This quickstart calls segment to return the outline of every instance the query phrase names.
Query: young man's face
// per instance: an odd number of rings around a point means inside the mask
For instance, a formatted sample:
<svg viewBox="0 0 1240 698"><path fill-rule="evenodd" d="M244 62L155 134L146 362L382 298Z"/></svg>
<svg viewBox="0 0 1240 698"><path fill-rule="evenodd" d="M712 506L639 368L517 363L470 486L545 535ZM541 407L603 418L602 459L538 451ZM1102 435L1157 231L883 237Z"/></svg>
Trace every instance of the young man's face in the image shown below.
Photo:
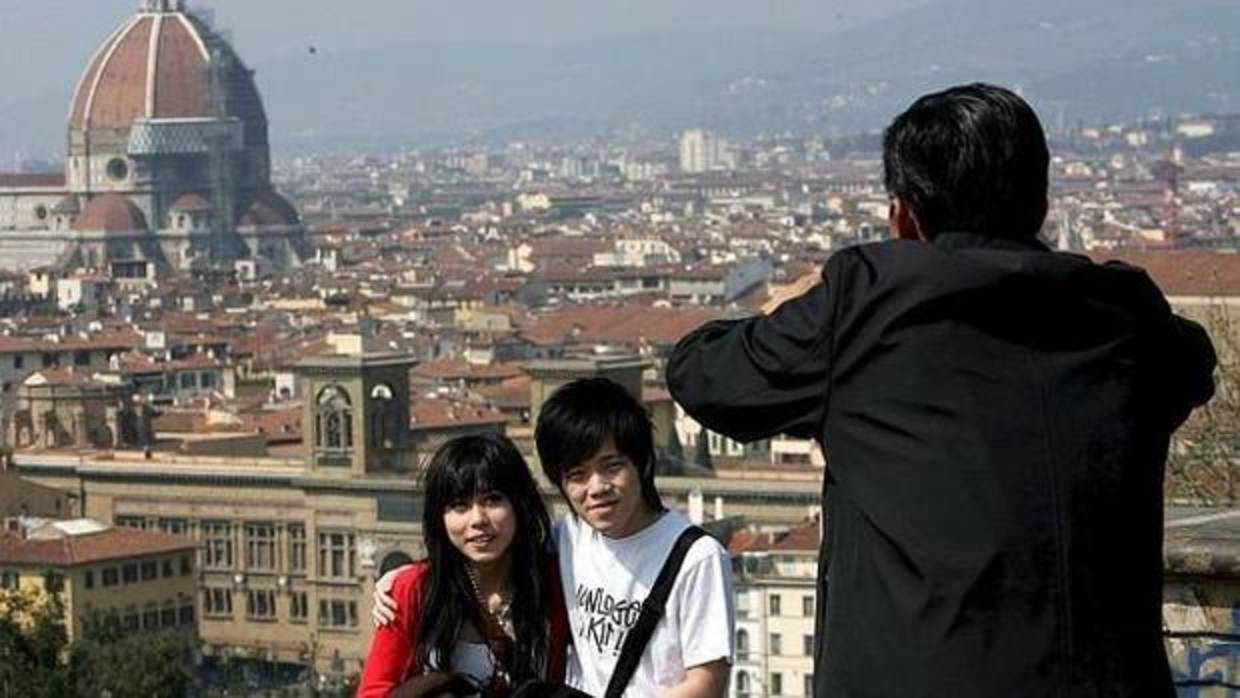
<svg viewBox="0 0 1240 698"><path fill-rule="evenodd" d="M594 529L611 538L622 538L637 532L650 522L653 514L643 499L638 468L629 458L618 450L610 438L595 454L584 462L568 468L564 472L562 485L570 505L576 514Z"/></svg>

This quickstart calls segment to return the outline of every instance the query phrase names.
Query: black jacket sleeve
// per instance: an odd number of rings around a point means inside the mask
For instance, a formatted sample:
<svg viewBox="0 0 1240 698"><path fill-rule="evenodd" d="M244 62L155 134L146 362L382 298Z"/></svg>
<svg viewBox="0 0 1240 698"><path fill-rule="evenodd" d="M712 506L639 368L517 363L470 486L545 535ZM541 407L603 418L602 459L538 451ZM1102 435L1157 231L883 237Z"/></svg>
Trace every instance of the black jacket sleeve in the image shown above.
<svg viewBox="0 0 1240 698"><path fill-rule="evenodd" d="M807 438L821 435L828 395L831 339L832 296L824 281L801 297L786 302L774 314L735 321L714 321L699 328L680 341L669 359L666 376L671 394L687 413L708 429L740 441L750 441L784 433Z"/></svg>
<svg viewBox="0 0 1240 698"><path fill-rule="evenodd" d="M1203 327L1195 322L1173 315L1170 320L1166 353L1159 365L1165 367L1162 394L1168 400L1173 430L1185 421L1193 409L1207 403L1215 393L1214 373L1217 363L1217 356L1209 335Z"/></svg>

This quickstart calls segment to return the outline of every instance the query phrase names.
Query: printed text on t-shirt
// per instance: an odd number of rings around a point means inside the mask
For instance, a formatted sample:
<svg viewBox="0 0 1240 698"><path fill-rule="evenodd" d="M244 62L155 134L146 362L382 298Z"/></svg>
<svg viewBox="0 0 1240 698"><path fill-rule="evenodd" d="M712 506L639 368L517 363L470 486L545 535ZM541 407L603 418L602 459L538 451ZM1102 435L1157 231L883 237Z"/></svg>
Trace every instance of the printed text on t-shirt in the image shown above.
<svg viewBox="0 0 1240 698"><path fill-rule="evenodd" d="M617 599L602 588L591 588L579 584L576 593L576 604L585 621L580 624L578 635L580 640L588 642L600 653L607 651L614 655L619 655L628 631L637 622L642 606L642 602L625 599Z"/></svg>

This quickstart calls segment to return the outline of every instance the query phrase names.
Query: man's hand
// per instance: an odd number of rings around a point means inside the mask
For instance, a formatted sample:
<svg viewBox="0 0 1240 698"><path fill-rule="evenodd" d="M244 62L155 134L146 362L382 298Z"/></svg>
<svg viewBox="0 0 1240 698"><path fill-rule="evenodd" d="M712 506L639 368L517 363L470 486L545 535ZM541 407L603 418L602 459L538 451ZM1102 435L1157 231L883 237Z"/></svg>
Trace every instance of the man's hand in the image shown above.
<svg viewBox="0 0 1240 698"><path fill-rule="evenodd" d="M790 285L780 287L773 292L769 300L761 308L763 314L769 315L774 313L780 306L789 301L804 295L823 281L820 269L802 277Z"/></svg>
<svg viewBox="0 0 1240 698"><path fill-rule="evenodd" d="M396 577L403 571L413 565L407 564L388 571L376 581L373 596L372 619L377 627L385 626L395 620L398 607L398 603L391 595L392 587Z"/></svg>
<svg viewBox="0 0 1240 698"><path fill-rule="evenodd" d="M727 660L721 659L701 665L688 668L685 679L680 683L663 694L660 698L722 698L726 696L730 672L730 665Z"/></svg>

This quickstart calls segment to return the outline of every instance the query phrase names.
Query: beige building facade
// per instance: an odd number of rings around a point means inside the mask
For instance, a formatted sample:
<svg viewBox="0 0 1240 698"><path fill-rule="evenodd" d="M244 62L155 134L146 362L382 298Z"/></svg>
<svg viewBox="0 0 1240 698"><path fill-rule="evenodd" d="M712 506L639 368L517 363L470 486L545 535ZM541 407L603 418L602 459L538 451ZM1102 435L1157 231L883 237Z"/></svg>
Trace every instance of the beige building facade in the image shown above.
<svg viewBox="0 0 1240 698"><path fill-rule="evenodd" d="M66 629L71 640L82 637L88 622L114 624L126 633L174 630L196 636L199 618L196 607L197 570L194 558L195 542L179 536L110 527L88 520L47 523L29 531L0 533L0 590L22 593L40 605L51 594L60 593L65 609Z"/></svg>

